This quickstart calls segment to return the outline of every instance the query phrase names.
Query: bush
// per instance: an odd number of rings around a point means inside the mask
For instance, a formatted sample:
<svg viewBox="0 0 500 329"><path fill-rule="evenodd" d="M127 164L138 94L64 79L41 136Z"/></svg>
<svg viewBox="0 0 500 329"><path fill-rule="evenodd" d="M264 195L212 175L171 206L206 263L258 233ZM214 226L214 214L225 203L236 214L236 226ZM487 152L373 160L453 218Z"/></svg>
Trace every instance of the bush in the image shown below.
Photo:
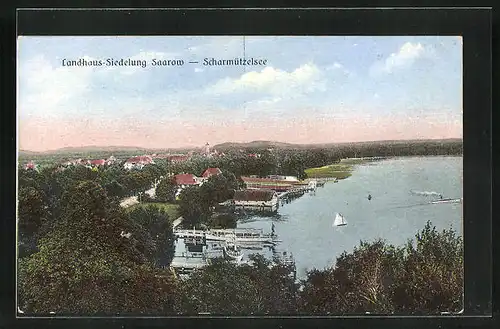
<svg viewBox="0 0 500 329"><path fill-rule="evenodd" d="M444 311L457 312L463 308L463 241L451 230L444 230L438 233L429 221L423 230L416 235L415 242L409 241L405 247L397 248L380 240L370 243L363 242L351 253L344 253L338 258L335 266L322 271L316 270L309 272L307 279L302 282L303 289L299 297L303 312L316 314L341 313L369 313L430 314L439 314Z"/></svg>

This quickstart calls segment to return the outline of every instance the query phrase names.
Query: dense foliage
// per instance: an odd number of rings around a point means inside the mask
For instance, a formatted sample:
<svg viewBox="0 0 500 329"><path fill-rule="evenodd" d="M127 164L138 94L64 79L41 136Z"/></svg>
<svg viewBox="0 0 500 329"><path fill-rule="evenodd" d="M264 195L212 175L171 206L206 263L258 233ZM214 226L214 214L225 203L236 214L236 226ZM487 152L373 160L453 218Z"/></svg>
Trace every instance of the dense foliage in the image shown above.
<svg viewBox="0 0 500 329"><path fill-rule="evenodd" d="M179 199L180 213L184 218L188 227L195 226L202 224L209 225L214 211L218 204L232 198L235 190L241 188L243 183L241 180L237 179L235 175L231 172L223 171L221 174L212 176L200 186L188 187L181 192Z"/></svg>
<svg viewBox="0 0 500 329"><path fill-rule="evenodd" d="M291 266L278 262L276 266L271 266L271 262L260 255L251 255L252 265L237 266L221 259L214 259L212 264L202 271L194 273L189 279L182 281L181 288L181 298L177 308L178 312L182 314L190 314L207 313L225 315L238 315L295 314L297 310L295 293L298 288L293 276Z"/></svg>
<svg viewBox="0 0 500 329"><path fill-rule="evenodd" d="M175 237L172 228L172 221L166 212L152 205L145 207L138 207L134 209L129 213L129 217L144 230L146 235L145 239L153 244L153 251L148 255L148 259L157 267L163 268L169 266L174 256L174 245Z"/></svg>
<svg viewBox="0 0 500 329"><path fill-rule="evenodd" d="M463 240L450 229L438 233L429 221L423 230L416 235L415 241L409 241L405 247L394 247L381 240L370 243L363 242L351 253L345 253L338 258L335 266L322 271L315 270L308 273L308 277L304 284L304 289L300 296L303 312L323 314L328 313L354 313L435 314L445 311L458 312L463 308Z"/></svg>
<svg viewBox="0 0 500 329"><path fill-rule="evenodd" d="M137 223L129 219L122 210L109 203L104 189L93 181L82 181L69 188L63 195L61 202L61 214L50 230L38 243L38 252L19 260L19 293L20 307L28 312L41 313L52 312L78 314L100 313L107 314L126 313L162 313L171 309L173 304L167 291L174 289L175 284L170 275L148 265L148 256L155 255L154 243L144 226L150 225L147 220Z"/></svg>
<svg viewBox="0 0 500 329"><path fill-rule="evenodd" d="M156 188L156 195L155 197L157 201L164 202L174 202L175 200L175 194L177 190L177 187L174 180L170 178L166 178L161 180Z"/></svg>

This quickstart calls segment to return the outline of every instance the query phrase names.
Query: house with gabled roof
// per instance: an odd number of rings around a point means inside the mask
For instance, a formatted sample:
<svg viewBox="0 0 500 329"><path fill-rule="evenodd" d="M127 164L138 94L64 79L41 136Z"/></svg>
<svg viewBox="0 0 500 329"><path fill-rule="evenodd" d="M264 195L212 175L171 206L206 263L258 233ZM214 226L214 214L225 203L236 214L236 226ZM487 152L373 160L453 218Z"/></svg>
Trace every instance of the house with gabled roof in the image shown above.
<svg viewBox="0 0 500 329"><path fill-rule="evenodd" d="M27 170L36 170L36 171L38 170L38 166L32 161L30 161L24 165L24 169Z"/></svg>
<svg viewBox="0 0 500 329"><path fill-rule="evenodd" d="M134 168L141 169L146 165L150 164L154 164L154 162L151 156L143 155L145 156L138 156L130 158L125 162L124 167L126 169L130 169Z"/></svg>
<svg viewBox="0 0 500 329"><path fill-rule="evenodd" d="M264 211L277 211L279 203L278 195L275 191L267 189L245 189L241 190L236 190L231 204L237 208L248 209L254 209Z"/></svg>
<svg viewBox="0 0 500 329"><path fill-rule="evenodd" d="M201 177L204 179L208 179L209 177L218 175L222 173L222 171L218 168L207 168L203 173Z"/></svg>
<svg viewBox="0 0 500 329"><path fill-rule="evenodd" d="M174 181L177 186L176 198L179 196L183 189L184 189L190 186L199 186L202 184L203 180L200 178L195 176L195 175L187 173L181 173L183 174L178 174L172 177Z"/></svg>

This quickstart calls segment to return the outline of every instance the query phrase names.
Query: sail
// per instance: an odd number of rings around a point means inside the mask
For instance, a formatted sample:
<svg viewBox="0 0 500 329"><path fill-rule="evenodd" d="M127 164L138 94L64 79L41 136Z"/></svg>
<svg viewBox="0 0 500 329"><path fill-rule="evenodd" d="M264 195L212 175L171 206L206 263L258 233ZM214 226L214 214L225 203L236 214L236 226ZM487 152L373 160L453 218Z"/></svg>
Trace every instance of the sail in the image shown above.
<svg viewBox="0 0 500 329"><path fill-rule="evenodd" d="M339 226L346 225L346 222L342 214L338 213L337 213L334 220L333 225L334 226Z"/></svg>

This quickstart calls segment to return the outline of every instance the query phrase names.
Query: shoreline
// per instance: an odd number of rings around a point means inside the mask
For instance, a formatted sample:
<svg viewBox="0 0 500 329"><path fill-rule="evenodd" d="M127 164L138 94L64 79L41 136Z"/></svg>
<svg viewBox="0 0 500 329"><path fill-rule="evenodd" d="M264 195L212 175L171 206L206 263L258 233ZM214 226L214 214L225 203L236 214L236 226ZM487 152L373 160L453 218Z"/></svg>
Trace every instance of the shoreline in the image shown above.
<svg viewBox="0 0 500 329"><path fill-rule="evenodd" d="M435 158L439 157L454 158L463 158L463 154L459 155L419 155L397 156L381 156L367 157L345 158L341 159L339 163L334 163L320 167L308 168L304 170L307 175L307 179L336 178L342 180L350 177L354 171L355 166L374 162L398 159L421 158Z"/></svg>

